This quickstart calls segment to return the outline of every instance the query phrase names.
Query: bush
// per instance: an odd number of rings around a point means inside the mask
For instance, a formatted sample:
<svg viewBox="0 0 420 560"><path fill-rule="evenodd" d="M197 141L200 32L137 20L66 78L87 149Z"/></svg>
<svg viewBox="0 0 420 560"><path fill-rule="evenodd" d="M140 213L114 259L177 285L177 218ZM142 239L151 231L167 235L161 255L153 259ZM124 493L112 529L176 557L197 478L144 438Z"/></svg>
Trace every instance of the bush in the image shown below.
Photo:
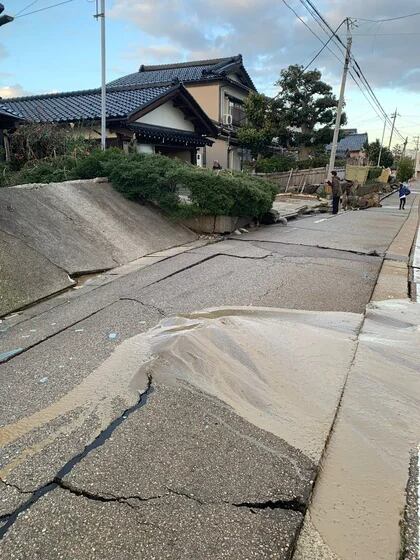
<svg viewBox="0 0 420 560"><path fill-rule="evenodd" d="M289 156L271 156L257 161L255 169L260 173L266 173L285 172L294 169L309 169L321 167L324 167L328 164L329 160L326 156L317 156L313 158L302 160L296 160ZM340 167L346 164L340 160L336 160L336 167Z"/></svg>
<svg viewBox="0 0 420 560"><path fill-rule="evenodd" d="M76 129L71 133L68 128L54 124L43 124L34 123L19 125L16 130L10 137L10 149L12 156L11 164L14 170L18 170L28 162L53 158L65 155L72 155L75 157L87 155L92 147L92 142L85 139L82 135L78 134Z"/></svg>
<svg viewBox="0 0 420 560"><path fill-rule="evenodd" d="M10 179L12 184L39 183L59 182L68 180L72 178L72 171L76 163L76 159L66 156L65 156L48 160L33 162L29 162L24 165L21 170L13 174Z"/></svg>
<svg viewBox="0 0 420 560"><path fill-rule="evenodd" d="M288 156L271 156L273 157L264 158L257 161L255 168L256 171L260 173L267 173L284 172L296 167L298 162L293 158Z"/></svg>
<svg viewBox="0 0 420 560"><path fill-rule="evenodd" d="M104 166L109 178L115 189L128 198L132 199L136 199L142 202L149 201L154 202L165 208L177 203L176 186L172 185L168 179L167 174L183 164L163 156L157 155L134 154L124 157L119 161L112 162L112 165L108 164Z"/></svg>
<svg viewBox="0 0 420 560"><path fill-rule="evenodd" d="M369 181L373 181L378 178L381 174L382 172L382 168L380 167L371 167L368 172L367 180Z"/></svg>
<svg viewBox="0 0 420 560"><path fill-rule="evenodd" d="M217 174L209 170L195 167L163 156L151 155L137 155L126 157L115 165L108 175L115 189L128 198L156 203L174 217L186 218L198 215L225 215L259 217L270 209L276 193L276 187L266 182L246 175L225 173ZM189 202L183 202L178 195L180 188L189 193Z"/></svg>
<svg viewBox="0 0 420 560"><path fill-rule="evenodd" d="M123 159L125 155L123 151L117 148L112 148L105 151L97 149L85 157L77 160L73 172L74 178L81 179L91 179L109 174L107 172L112 170L112 164Z"/></svg>
<svg viewBox="0 0 420 560"><path fill-rule="evenodd" d="M400 159L397 171L397 180L401 182L407 181L413 177L415 170L414 160L408 157L405 157Z"/></svg>

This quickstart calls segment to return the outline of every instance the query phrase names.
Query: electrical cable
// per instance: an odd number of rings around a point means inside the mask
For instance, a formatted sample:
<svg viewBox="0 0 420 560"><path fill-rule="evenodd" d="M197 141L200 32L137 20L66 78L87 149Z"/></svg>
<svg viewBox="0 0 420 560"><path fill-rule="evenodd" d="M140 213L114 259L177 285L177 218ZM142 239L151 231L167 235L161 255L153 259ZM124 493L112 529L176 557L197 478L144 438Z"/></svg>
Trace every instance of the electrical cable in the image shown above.
<svg viewBox="0 0 420 560"><path fill-rule="evenodd" d="M311 0L299 0L325 33L333 32L333 30L329 24L318 10ZM351 57L351 62L355 65L357 69L354 69L360 80L362 80L373 100L389 124L391 123L390 119L385 110L380 103L378 99L364 74L353 55ZM336 38L343 48L348 49L337 34ZM394 128L395 132L399 135L401 139L405 139L396 128ZM352 75L353 80L357 82L357 80ZM335 42L334 44L339 45ZM319 22L321 21L323 25Z"/></svg>
<svg viewBox="0 0 420 560"><path fill-rule="evenodd" d="M302 71L302 73L306 71L307 69L318 57L328 45L330 42L335 36L337 32L340 28L345 22L345 18L339 25L335 31L323 45L322 47L317 53L310 61L305 67Z"/></svg>
<svg viewBox="0 0 420 560"><path fill-rule="evenodd" d="M17 15L14 19L16 19L24 17L53 8L62 5L67 4L74 1L75 0L64 0L64 1L48 6L30 12L22 13L21 15Z"/></svg>
<svg viewBox="0 0 420 560"><path fill-rule="evenodd" d="M390 18L380 19L382 20L376 20L361 18L355 18L361 21L377 23L381 23L390 21L394 21L404 19L415 16L420 15L420 12L415 12L417 13L407 14L407 15Z"/></svg>
<svg viewBox="0 0 420 560"><path fill-rule="evenodd" d="M349 74L352 79L363 95L380 120L382 121L384 120L384 116L378 113L377 108L373 105L371 100L369 99L357 80L349 69ZM324 42L312 29L285 0L282 0L283 2L294 14L307 28L311 33L313 35L322 43ZM343 59L341 58L327 45L327 49L342 65ZM276 98L281 94L279 93L273 98ZM391 126L391 122L387 122L388 126Z"/></svg>
<svg viewBox="0 0 420 560"><path fill-rule="evenodd" d="M40 0L34 0L31 2L23 8L14 16L15 18L32 6L38 2Z"/></svg>

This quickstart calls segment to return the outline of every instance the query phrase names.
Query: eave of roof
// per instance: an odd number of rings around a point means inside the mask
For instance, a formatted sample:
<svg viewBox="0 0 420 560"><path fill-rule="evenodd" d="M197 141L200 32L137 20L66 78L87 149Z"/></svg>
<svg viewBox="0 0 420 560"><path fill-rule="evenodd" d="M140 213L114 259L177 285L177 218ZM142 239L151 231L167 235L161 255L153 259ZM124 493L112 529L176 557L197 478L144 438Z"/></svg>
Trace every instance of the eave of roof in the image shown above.
<svg viewBox="0 0 420 560"><path fill-rule="evenodd" d="M184 145L197 146L201 147L207 145L211 146L213 141L200 134L176 129L139 123L131 123L126 127L142 138L163 143L172 142Z"/></svg>
<svg viewBox="0 0 420 560"><path fill-rule="evenodd" d="M171 86L167 84L159 87L127 87L107 88L107 123L115 121L121 122L133 120L172 99L179 99L178 103L183 106L184 111L199 123L198 129L209 136L217 135L217 131L210 119L193 97L183 85L179 83ZM80 123L96 122L100 119L101 111L101 89L81 91L11 99L5 109L9 112L9 105L15 112L19 111L25 120L30 122L61 123L75 122Z"/></svg>

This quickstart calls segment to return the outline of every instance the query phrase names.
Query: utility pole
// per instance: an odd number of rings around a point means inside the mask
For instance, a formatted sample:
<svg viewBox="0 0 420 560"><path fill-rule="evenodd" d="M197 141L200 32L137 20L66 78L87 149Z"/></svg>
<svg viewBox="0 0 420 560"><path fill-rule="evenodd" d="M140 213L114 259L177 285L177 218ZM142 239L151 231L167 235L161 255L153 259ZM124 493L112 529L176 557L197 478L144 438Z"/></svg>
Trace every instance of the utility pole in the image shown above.
<svg viewBox="0 0 420 560"><path fill-rule="evenodd" d="M393 134L395 126L396 117L400 115L397 112L397 107L395 111L391 116L393 119L392 125L389 142L388 149L391 149L391 146Z"/></svg>
<svg viewBox="0 0 420 560"><path fill-rule="evenodd" d="M401 158L405 156L406 148L408 142L408 138L407 136L404 142L402 154Z"/></svg>
<svg viewBox="0 0 420 560"><path fill-rule="evenodd" d="M415 172L414 176L417 180L417 161L419 149L419 146L420 136L418 136L413 139L415 142L416 140L415 160L414 158L415 166Z"/></svg>
<svg viewBox="0 0 420 560"><path fill-rule="evenodd" d="M386 126L387 122L387 120L385 117L384 122L383 132L382 136L380 148L377 165L377 167L380 167L380 163L382 154L383 146L384 139Z"/></svg>
<svg viewBox="0 0 420 560"><path fill-rule="evenodd" d="M331 179L331 172L334 168L340 127L342 111L344 103L344 95L350 59L352 40L350 32L350 19L346 17L347 31L347 44L345 60L341 82L340 94L336 117L335 127L328 169L328 175Z"/></svg>
<svg viewBox="0 0 420 560"><path fill-rule="evenodd" d="M4 25L13 21L14 21L14 18L11 16L5 14L5 15L0 16L0 26ZM0 14L5 10L4 5L0 3Z"/></svg>
<svg viewBox="0 0 420 560"><path fill-rule="evenodd" d="M105 29L105 0L100 0L100 12L95 14L96 19L101 19L101 149L104 150L106 149L106 52Z"/></svg>

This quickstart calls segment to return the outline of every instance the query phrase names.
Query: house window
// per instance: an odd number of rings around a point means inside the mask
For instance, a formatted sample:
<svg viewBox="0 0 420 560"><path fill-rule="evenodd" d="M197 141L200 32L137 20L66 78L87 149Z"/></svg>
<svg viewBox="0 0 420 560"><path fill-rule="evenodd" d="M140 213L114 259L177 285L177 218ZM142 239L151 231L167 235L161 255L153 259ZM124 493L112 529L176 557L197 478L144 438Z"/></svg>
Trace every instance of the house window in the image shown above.
<svg viewBox="0 0 420 560"><path fill-rule="evenodd" d="M236 126L243 126L246 122L246 116L244 108L242 101L225 95L225 103L224 124Z"/></svg>

